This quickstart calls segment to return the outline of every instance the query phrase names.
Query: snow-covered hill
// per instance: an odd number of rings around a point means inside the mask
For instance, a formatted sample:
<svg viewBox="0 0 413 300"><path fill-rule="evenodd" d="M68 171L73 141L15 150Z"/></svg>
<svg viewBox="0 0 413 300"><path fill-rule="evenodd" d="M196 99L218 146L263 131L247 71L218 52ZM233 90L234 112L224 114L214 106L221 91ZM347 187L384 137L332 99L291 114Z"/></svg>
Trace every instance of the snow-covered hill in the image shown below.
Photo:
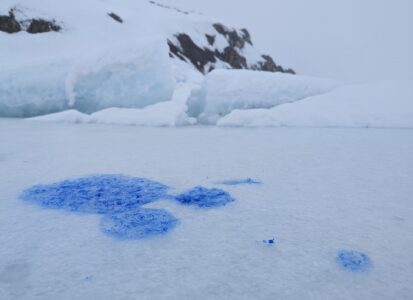
<svg viewBox="0 0 413 300"><path fill-rule="evenodd" d="M160 102L171 100L177 81L202 81L202 75L219 68L260 70L272 72L295 73L278 65L269 55L262 55L253 45L252 39L247 29L235 29L193 13L150 1L102 1L94 0L65 2L48 0L41 1L27 0L21 1L7 0L0 3L0 49L1 55L0 86L0 116L23 117L32 116L74 108L87 113L114 106L118 107L139 108Z"/></svg>
<svg viewBox="0 0 413 300"><path fill-rule="evenodd" d="M294 71L277 64L271 56L266 55L254 46L253 38L247 29L239 29L223 20L213 20L197 12L172 5L176 1L165 2L126 0L77 0L66 2L51 0L3 0L0 4L0 117L36 117L36 120L53 121L168 126L199 124L234 126L366 126L413 127L413 107L411 82L383 82L362 87L348 86L336 93L326 94L344 85L333 80L294 75ZM309 100L290 107L284 105L315 96L324 99L319 101ZM347 109L328 109L331 105ZM354 99L365 104L355 106Z"/></svg>

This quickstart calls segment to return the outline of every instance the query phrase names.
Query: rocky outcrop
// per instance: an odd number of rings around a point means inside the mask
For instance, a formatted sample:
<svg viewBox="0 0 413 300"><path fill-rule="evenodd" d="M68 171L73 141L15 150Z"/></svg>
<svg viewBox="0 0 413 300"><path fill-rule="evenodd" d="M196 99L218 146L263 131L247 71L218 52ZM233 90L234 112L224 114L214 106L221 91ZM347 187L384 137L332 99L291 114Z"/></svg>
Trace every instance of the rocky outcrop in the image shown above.
<svg viewBox="0 0 413 300"><path fill-rule="evenodd" d="M54 20L50 21L42 19L32 19L29 26L27 29L27 32L33 34L51 32L51 31L58 32L62 29L59 25L58 26Z"/></svg>
<svg viewBox="0 0 413 300"><path fill-rule="evenodd" d="M22 31L25 31L31 34L43 33L52 31L57 32L61 30L61 26L58 25L55 20L49 20L40 18L32 19L17 19L14 12L14 8L9 11L9 15L0 16L0 31L5 32L10 34L15 33Z"/></svg>
<svg viewBox="0 0 413 300"><path fill-rule="evenodd" d="M123 19L118 15L112 12L113 13L108 13L108 17L109 16L114 20L120 23L123 23Z"/></svg>
<svg viewBox="0 0 413 300"><path fill-rule="evenodd" d="M171 57L179 59L192 64L196 69L205 74L215 69L218 63L225 64L227 68L240 69L246 69L273 72L280 72L294 74L296 73L291 69L286 69L276 64L270 55L262 55L260 60L256 61L249 61L247 56L243 52L246 46L253 46L251 36L247 29L242 29L238 30L231 28L219 23L212 24L213 31L205 34L206 43L202 45L197 45L187 33L177 33L173 38L168 39L168 43ZM223 37L226 42L226 46L222 49L215 45L218 37Z"/></svg>
<svg viewBox="0 0 413 300"><path fill-rule="evenodd" d="M1 16L0 14L0 31L2 31L8 33L15 33L21 31L21 26L17 20L16 20L14 15L12 11L11 12L10 10L9 15L5 15Z"/></svg>

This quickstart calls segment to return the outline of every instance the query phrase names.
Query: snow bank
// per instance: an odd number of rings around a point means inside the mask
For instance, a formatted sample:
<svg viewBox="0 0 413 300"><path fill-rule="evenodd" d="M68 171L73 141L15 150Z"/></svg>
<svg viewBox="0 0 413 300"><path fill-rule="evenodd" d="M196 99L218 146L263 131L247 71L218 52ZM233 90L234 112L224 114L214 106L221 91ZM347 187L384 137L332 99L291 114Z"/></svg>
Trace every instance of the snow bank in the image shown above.
<svg viewBox="0 0 413 300"><path fill-rule="evenodd" d="M295 103L286 104L269 109L237 110L218 121L218 126L248 126L252 127L267 126L299 126L322 127L383 127L396 128L413 127L413 83L408 81L393 81L360 85L346 86L327 94L315 96Z"/></svg>
<svg viewBox="0 0 413 300"><path fill-rule="evenodd" d="M82 112L90 113L110 107L120 107L141 108L152 104L170 100L173 94L175 83L168 54L168 50L163 39L154 38L95 50L88 53L77 53L76 58L72 55L56 57L52 59L43 60L2 69L0 73L0 117L26 117L50 113L72 108Z"/></svg>
<svg viewBox="0 0 413 300"><path fill-rule="evenodd" d="M191 125L196 123L196 119L191 118L186 114L187 108L186 101L192 88L192 84L178 84L172 97L172 100L165 102L157 103L141 109L113 108L105 109L89 115L75 110L71 110L30 118L29 120L46 122L67 123L89 123L108 124L125 125L173 127L176 126Z"/></svg>
<svg viewBox="0 0 413 300"><path fill-rule="evenodd" d="M206 78L201 88L192 94L188 102L190 116L198 118L199 122L203 124L214 124L222 117L228 114L235 109L271 108L277 105L302 99L306 97L328 92L339 86L338 82L331 80L309 77L278 73L260 72L241 70L215 70L206 76Z"/></svg>

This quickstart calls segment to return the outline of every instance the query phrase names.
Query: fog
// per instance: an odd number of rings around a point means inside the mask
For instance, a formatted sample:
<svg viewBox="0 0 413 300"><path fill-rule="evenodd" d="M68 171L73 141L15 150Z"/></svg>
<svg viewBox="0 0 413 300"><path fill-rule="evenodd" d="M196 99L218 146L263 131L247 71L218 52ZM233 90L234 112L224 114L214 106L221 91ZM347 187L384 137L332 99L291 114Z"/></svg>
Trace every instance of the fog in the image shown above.
<svg viewBox="0 0 413 300"><path fill-rule="evenodd" d="M160 2L176 5L188 9L194 9L228 24L248 28L253 36L253 40L258 47L273 56L277 62L285 66L294 68L298 73L303 74L334 78L350 82L361 82L388 79L413 79L413 0L247 0L210 0L206 1L182 0L160 0Z"/></svg>

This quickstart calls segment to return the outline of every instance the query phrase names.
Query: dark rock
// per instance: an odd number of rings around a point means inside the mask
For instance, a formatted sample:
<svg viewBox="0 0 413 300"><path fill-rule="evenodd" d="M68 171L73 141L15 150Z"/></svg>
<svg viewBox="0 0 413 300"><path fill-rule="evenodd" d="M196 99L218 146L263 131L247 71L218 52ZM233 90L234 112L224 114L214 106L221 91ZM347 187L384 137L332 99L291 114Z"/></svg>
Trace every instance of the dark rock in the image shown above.
<svg viewBox="0 0 413 300"><path fill-rule="evenodd" d="M213 26L217 32L221 34L221 35L225 35L229 32L228 31L227 27L219 23L215 23L214 25L213 23Z"/></svg>
<svg viewBox="0 0 413 300"><path fill-rule="evenodd" d="M184 57L190 60L190 61L200 72L205 73L204 67L207 63L212 62L217 62L213 52L206 48L203 49L197 46L190 37L189 35L185 34L177 34L176 37L180 45L180 48L177 47L169 41L168 44L170 46L170 51L174 54L181 59ZM173 46L171 48L171 43Z"/></svg>
<svg viewBox="0 0 413 300"><path fill-rule="evenodd" d="M50 21L43 19L33 19L30 24L27 30L27 32L33 34L49 32L53 31L58 32L62 29L59 25L58 26L54 20Z"/></svg>
<svg viewBox="0 0 413 300"><path fill-rule="evenodd" d="M113 13L108 13L109 16L116 21L120 23L123 23L123 21L121 17L116 14L112 12Z"/></svg>
<svg viewBox="0 0 413 300"><path fill-rule="evenodd" d="M249 31L246 29L244 28L239 31L241 31L243 35L242 37L245 41L246 42L252 46L253 45Z"/></svg>
<svg viewBox="0 0 413 300"><path fill-rule="evenodd" d="M224 36L227 40L231 47L242 49L244 48L246 42L247 42L252 45L251 39L249 33L246 29L241 30L242 34L242 36L241 37L238 33L236 29L230 29L223 25L219 23L217 23L213 24L213 26L218 33Z"/></svg>
<svg viewBox="0 0 413 300"><path fill-rule="evenodd" d="M213 46L215 42L216 36L212 35L206 34L206 37L208 42L210 46Z"/></svg>
<svg viewBox="0 0 413 300"><path fill-rule="evenodd" d="M223 61L229 64L232 68L237 69L246 69L248 68L246 58L240 55L234 47L229 46L224 49L224 52L219 55L219 58Z"/></svg>
<svg viewBox="0 0 413 300"><path fill-rule="evenodd" d="M0 16L0 31L2 31L8 33L14 33L18 32L22 30L21 26L17 20L16 20L14 15L12 11L10 11L8 16L6 15Z"/></svg>
<svg viewBox="0 0 413 300"><path fill-rule="evenodd" d="M185 57L183 55L182 51L169 40L167 40L170 52L169 54L171 58L172 57L176 56L183 61L187 61Z"/></svg>
<svg viewBox="0 0 413 300"><path fill-rule="evenodd" d="M177 42L168 41L171 57L176 57L184 61L190 62L201 72L205 74L211 71L216 67L215 64L218 60L227 64L234 69L247 69L260 71L279 72L295 74L292 69L286 69L277 65L269 55L262 55L262 60L252 64L247 62L247 58L242 55L242 49L245 49L246 44L253 45L250 34L247 29L236 30L216 22L213 26L217 33L221 35L226 39L228 46L223 50L219 50L213 47L216 41L216 35L207 34L205 35L209 45L202 47L196 45L189 35L182 33L175 35Z"/></svg>
<svg viewBox="0 0 413 300"><path fill-rule="evenodd" d="M263 61L259 62L257 68L259 70L273 72L280 72L294 74L296 73L291 69L285 69L275 63L271 56L267 55L262 55Z"/></svg>

